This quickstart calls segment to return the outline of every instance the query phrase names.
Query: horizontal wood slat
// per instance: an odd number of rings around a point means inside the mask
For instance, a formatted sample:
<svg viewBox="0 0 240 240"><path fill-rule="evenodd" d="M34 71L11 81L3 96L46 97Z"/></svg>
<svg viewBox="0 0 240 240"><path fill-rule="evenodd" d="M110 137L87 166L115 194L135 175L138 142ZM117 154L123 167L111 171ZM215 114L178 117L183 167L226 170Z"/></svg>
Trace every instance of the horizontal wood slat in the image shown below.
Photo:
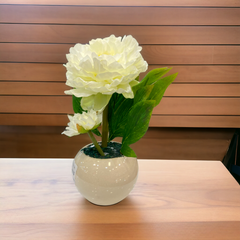
<svg viewBox="0 0 240 240"><path fill-rule="evenodd" d="M221 97L240 97L240 84L180 84L174 83L169 86L164 95L165 96L188 96L197 97L202 96L207 97L205 96L212 97L210 96ZM0 94L3 95L60 95L65 95L63 91L70 89L64 82L60 83L44 82L0 82Z"/></svg>
<svg viewBox="0 0 240 240"><path fill-rule="evenodd" d="M234 133L234 129L210 129L202 128L198 129L188 128L157 128L151 127L141 140L131 146L137 154L139 159L178 159L191 160L195 159L202 160L216 160L221 161L225 155L232 137ZM7 158L11 157L16 158L27 157L68 158L73 158L82 146L89 144L89 138L87 134L70 138L61 134L66 125L62 126L0 126L0 146L1 144L0 158ZM118 137L115 141L121 141ZM96 140L100 140L98 136Z"/></svg>
<svg viewBox="0 0 240 240"><path fill-rule="evenodd" d="M67 0L69 1L61 0L1 0L2 5L3 4L26 4L49 5L85 5L90 6L88 5L110 6L199 6L222 7L239 7L240 5L239 1L233 0L210 0L212 1L206 0L171 0L147 0L149 1L141 0L126 0L120 1L104 0L98 1L100 0Z"/></svg>
<svg viewBox="0 0 240 240"><path fill-rule="evenodd" d="M180 140L188 138L205 140L209 139L216 140L232 139L231 138L234 133L234 129L230 130L231 129L210 129L206 128L202 129L177 128L160 128L152 127L147 130L145 137L152 139L160 139L164 140L169 139L176 139ZM53 127L45 126L32 127L22 126L21 127L17 126L0 126L0 132L6 134L10 133L29 134L54 134L58 134L64 130L64 126L57 126ZM29 114L11 114L17 117L18 116L32 116ZM49 115L37 114L40 116L51 116ZM65 116L68 121L68 119L65 115L56 115L59 116ZM101 128L98 130L102 131Z"/></svg>
<svg viewBox="0 0 240 240"><path fill-rule="evenodd" d="M0 43L0 61L9 62L30 62L53 63L67 63L66 54L69 53L69 48L73 46L74 45L62 44L24 44L4 43Z"/></svg>
<svg viewBox="0 0 240 240"><path fill-rule="evenodd" d="M0 81L57 81L66 82L66 68L61 64L53 64L31 63L0 63ZM169 74L177 72L179 73L177 77L174 82L179 82L186 83L193 82L210 83L214 82L229 83L240 83L240 65L232 66L217 65L209 66L206 65L202 66L198 66L184 65L182 66L174 65L172 70L169 73ZM149 68L147 72L155 68L165 67L167 65L149 65ZM140 79L144 77L146 73L142 73Z"/></svg>
<svg viewBox="0 0 240 240"><path fill-rule="evenodd" d="M201 97L199 96L206 97L240 97L240 84L176 84L174 83L169 86L164 95L165 96L181 96L186 97L184 96L195 97Z"/></svg>
<svg viewBox="0 0 240 240"><path fill-rule="evenodd" d="M63 82L61 83L48 82L0 82L0 94L3 95L49 95L65 95L64 92L65 90L72 89Z"/></svg>
<svg viewBox="0 0 240 240"><path fill-rule="evenodd" d="M153 111L154 114L162 114L173 115L177 114L182 115L240 115L240 98L197 98L171 97L164 97L161 102ZM49 114L58 113L72 113L72 102L70 96L0 96L0 112L5 113L51 113Z"/></svg>
<svg viewBox="0 0 240 240"><path fill-rule="evenodd" d="M72 100L71 96L0 96L0 112L5 113L47 113L51 114L56 113L73 113L72 106Z"/></svg>
<svg viewBox="0 0 240 240"><path fill-rule="evenodd" d="M188 25L239 25L240 12L240 8L193 8L161 7L101 7L101 12L99 7L94 6L90 7L82 6L45 6L23 5L0 5L0 23L26 23L71 24L93 24L98 25L102 24L111 25Z"/></svg>
<svg viewBox="0 0 240 240"><path fill-rule="evenodd" d="M149 126L152 127L176 127L197 128L201 127L214 128L240 128L240 116L184 116L180 115L176 116L162 115L152 115ZM66 126L69 121L66 114L8 114L0 113L0 125L8 125L31 126ZM155 137L158 138L159 136Z"/></svg>
<svg viewBox="0 0 240 240"><path fill-rule="evenodd" d="M83 44L88 43L91 39L102 38L115 34L117 36L131 35L136 38L140 44L240 44L240 27L208 26L99 26L77 25L49 25L27 24L0 24L0 42L22 42L45 43L63 43L74 44L79 42Z"/></svg>
<svg viewBox="0 0 240 240"><path fill-rule="evenodd" d="M153 113L156 114L185 115L240 115L240 98L195 98L187 97L189 98L179 97L164 97L161 102L158 106L154 108Z"/></svg>
<svg viewBox="0 0 240 240"><path fill-rule="evenodd" d="M240 66L238 65L233 66L223 65L210 65L212 66L205 65L197 66L185 65L177 66L179 65L172 65L172 70L168 73L171 74L178 72L178 75L174 82L183 82L181 83L187 82L212 83L216 82L217 84L218 82L225 83L240 83ZM164 67L167 65L149 65L148 71L149 71L155 68ZM145 74L141 74L141 78L140 79L146 74L144 73ZM1 69L1 64L0 67Z"/></svg>
<svg viewBox="0 0 240 240"><path fill-rule="evenodd" d="M191 46L187 45L185 46L179 45L181 46L155 45L144 45L142 52L144 59L150 64L240 64L240 46ZM0 43L0 61L11 62L33 62L56 63L66 63L66 54L69 53L69 48L73 46L69 44L41 44L11 43Z"/></svg>
<svg viewBox="0 0 240 240"><path fill-rule="evenodd" d="M67 115L65 114L59 115L61 114L8 114L0 113L0 125L7 125L26 126L66 126L69 121Z"/></svg>
<svg viewBox="0 0 240 240"><path fill-rule="evenodd" d="M149 64L240 64L240 46L170 46L164 45L166 46L160 45L161 46L155 45L145 45L142 51L143 56Z"/></svg>
<svg viewBox="0 0 240 240"><path fill-rule="evenodd" d="M176 116L170 116L162 115L160 116L156 115L152 115L150 122L150 126L153 127L176 127L180 128L182 127L197 128L201 127L214 128L240 128L240 116L184 116L180 115Z"/></svg>
<svg viewBox="0 0 240 240"><path fill-rule="evenodd" d="M178 0L161 1L153 0L145 1L125 0L120 2L107 0L100 1L92 0L69 0L68 2L60 0L34 0L26 4L29 0L19 1L17 5L12 4L15 0L9 0L8 4L0 4L0 124L7 125L44 125L59 126L64 125L68 122L67 113L72 113L72 106L71 97L64 94L64 90L69 89L65 84L66 78L66 70L63 64L67 62L66 57L70 47L79 42L83 44L94 38L107 36L114 34L119 36L131 34L136 38L143 47L142 53L144 58L149 64L149 70L157 67L174 66L168 74L179 72L178 76L174 83L168 88L162 101L154 110L150 126L175 127L239 127L240 109L240 7L239 1L224 0L214 1L198 0L194 1L186 0L182 1ZM140 79L146 74L142 73Z"/></svg>
<svg viewBox="0 0 240 240"><path fill-rule="evenodd" d="M0 80L2 80L7 81L5 80L14 81L57 81L61 82L66 81L66 68L62 65L64 64L55 64L33 63L0 63ZM240 71L240 66L239 68L239 73Z"/></svg>

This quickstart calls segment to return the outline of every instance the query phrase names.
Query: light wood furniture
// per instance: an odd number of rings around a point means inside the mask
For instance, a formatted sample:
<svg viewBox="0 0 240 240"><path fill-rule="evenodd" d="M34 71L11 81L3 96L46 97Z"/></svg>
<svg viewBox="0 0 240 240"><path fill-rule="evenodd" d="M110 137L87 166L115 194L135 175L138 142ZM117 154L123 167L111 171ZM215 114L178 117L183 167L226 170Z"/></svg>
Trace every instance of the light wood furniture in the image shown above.
<svg viewBox="0 0 240 240"><path fill-rule="evenodd" d="M71 171L72 160L68 159L63 160L55 159L0 159L0 233L1 239L8 240L56 240L160 240L202 240L239 240L240 232L240 187L221 162L207 161L193 161L139 160L139 177L135 188L127 198L118 204L106 207L95 206L84 199L77 191L72 180Z"/></svg>

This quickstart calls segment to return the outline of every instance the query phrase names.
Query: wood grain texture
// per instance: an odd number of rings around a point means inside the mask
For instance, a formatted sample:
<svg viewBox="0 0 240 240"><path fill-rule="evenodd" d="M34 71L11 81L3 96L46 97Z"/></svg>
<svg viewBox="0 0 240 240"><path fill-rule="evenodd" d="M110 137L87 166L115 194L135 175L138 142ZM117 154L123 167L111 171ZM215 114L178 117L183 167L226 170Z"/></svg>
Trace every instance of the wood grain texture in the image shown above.
<svg viewBox="0 0 240 240"><path fill-rule="evenodd" d="M240 98L201 98L193 97L195 98L185 97L164 97L161 102L158 106L153 109L153 114L159 114L174 115L176 114L185 115L240 115ZM66 113L70 114L73 113L72 106L72 100L71 96L0 96L0 112L5 113L50 113L48 114L57 113Z"/></svg>
<svg viewBox="0 0 240 240"><path fill-rule="evenodd" d="M56 113L64 113L73 114L72 103L72 97L70 96L0 96L0 112L5 113L45 113L49 114Z"/></svg>
<svg viewBox="0 0 240 240"><path fill-rule="evenodd" d="M5 113L0 113L0 125L6 125L25 126L66 126L69 121L66 114L26 114L10 113L3 114Z"/></svg>
<svg viewBox="0 0 240 240"><path fill-rule="evenodd" d="M234 133L234 129L229 129L189 128L170 128L150 127L141 140L131 146L137 154L138 158L161 159L209 160L213 160L222 161L228 149L229 145ZM8 157L29 158L33 157L37 158L41 157L46 158L73 158L79 150L82 147L88 144L90 140L87 134L82 135L79 137L68 138L67 136L61 134L64 130L68 121L67 116L64 116L65 124L61 126L56 126L61 119L56 117L55 120L56 124L52 126L37 126L33 124L32 126L0 126L0 158ZM121 138L116 138L115 141L121 142ZM15 119L14 115L11 119ZM28 123L31 122L28 118Z"/></svg>
<svg viewBox="0 0 240 240"><path fill-rule="evenodd" d="M174 81L175 83L179 82L184 83L235 83L240 83L240 66L238 65L233 66L229 65L205 65L201 66L195 65L172 65L173 69L168 73L171 74L178 72L179 73L177 77ZM66 82L66 68L61 64L34 63L0 63L0 80L7 81L49 81ZM140 75L140 80L144 77L146 73L155 68L167 67L165 65L149 65L147 72Z"/></svg>
<svg viewBox="0 0 240 240"><path fill-rule="evenodd" d="M197 127L202 128L206 127L213 128L240 128L240 116L210 116L178 115L175 116L171 115L163 115L153 114L150 121L150 127L178 127L195 128ZM66 126L69 121L66 114L30 114L12 113L8 114L0 113L0 125L31 126Z"/></svg>
<svg viewBox="0 0 240 240"><path fill-rule="evenodd" d="M213 46L185 46L179 45L181 46L157 45L144 45L142 52L144 59L150 64L240 64L240 47L236 46L217 46L219 45Z"/></svg>
<svg viewBox="0 0 240 240"><path fill-rule="evenodd" d="M154 108L153 113L156 114L166 114L173 115L177 114L182 115L236 115L240 116L240 98L200 98L196 97L192 98L182 97L164 97L159 105Z"/></svg>
<svg viewBox="0 0 240 240"><path fill-rule="evenodd" d="M150 239L183 239L187 240L204 239L237 240L240 233L240 217L238 213L240 198L239 186L221 162L183 161L139 161L140 171L137 183L131 194L119 204L103 208L91 204L82 198L75 188L70 172L72 160L50 160L46 161L32 160L1 160L1 189L3 196L0 210L4 212L4 218L0 218L0 234L6 239L46 239L55 238L63 240L88 239L115 239L116 235L120 239L139 239L143 240Z"/></svg>
<svg viewBox="0 0 240 240"><path fill-rule="evenodd" d="M161 105L154 110L154 114L150 124L156 127L159 120L159 126L176 126L179 116L179 126L220 127L231 127L239 126L239 121L240 46L240 30L239 26L240 16L240 9L237 1L198 1L180 0L160 1L131 1L112 2L105 0L100 2L80 0L80 1L71 0L67 3L60 0L40 1L34 0L29 5L27 0L21 2L17 0L2 0L0 4L0 55L0 108L1 116L0 123L12 125L14 123L21 125L45 124L50 125L66 125L65 115L72 112L71 100L62 92L68 88L64 83L66 79L66 70L62 64L67 62L66 55L71 47L77 42L86 43L92 38L108 36L113 33L117 35L132 34L143 47L143 56L149 64L149 70L157 67L174 66L169 74L179 72L177 79L167 90Z"/></svg>
<svg viewBox="0 0 240 240"><path fill-rule="evenodd" d="M227 136L227 130L222 136L216 132L212 133L211 137L211 130L205 129L199 129L199 131L195 129L184 129L174 128L165 130L164 128L160 128L157 132L156 128L151 128L146 134L140 141L136 143L131 146L140 158L144 158L148 157L152 159L175 159L198 160L200 159L205 160L218 160L222 161L227 152L230 140L233 135L232 131L230 130ZM199 132L202 131L202 134Z"/></svg>
<svg viewBox="0 0 240 240"><path fill-rule="evenodd" d="M66 54L69 53L69 48L73 46L74 45L62 44L26 44L4 43L0 43L0 61L7 62L26 62L31 63L29 62L50 63L67 63Z"/></svg>
<svg viewBox="0 0 240 240"><path fill-rule="evenodd" d="M0 23L37 23L60 24L93 24L102 25L100 24L109 25L159 25L159 23L162 25L234 25L239 25L240 8L193 8L161 7L101 7L101 8L94 6L51 6L17 5L0 5Z"/></svg>
<svg viewBox="0 0 240 240"><path fill-rule="evenodd" d="M188 222L180 223L165 223L157 224L153 223L141 224L137 223L133 224L122 224L124 223L116 224L85 224L81 225L79 224L71 224L67 225L59 224L37 224L31 225L21 224L12 224L2 229L3 236L19 236L18 239L31 240L33 236L35 240L40 240L47 237L44 236L55 236L60 240L82 240L87 239L102 240L103 238L107 240L112 240L116 235L121 236L117 239L124 240L147 240L150 238L153 240L159 239L159 237L164 240L165 239L172 240L170 239L191 240L207 239L222 240L238 240L238 237L236 237L239 233L238 229L239 227L239 222L229 221L219 221L207 223L203 222L197 223ZM218 234L213 233L213 230L218 232ZM109 230L109 225L111 226L110 231ZM53 233L57 231L57 235Z"/></svg>
<svg viewBox="0 0 240 240"><path fill-rule="evenodd" d="M187 97L185 96L192 97L240 97L240 84L180 84L174 83L169 86L164 95L164 96L169 97L174 96L178 96Z"/></svg>
<svg viewBox="0 0 240 240"><path fill-rule="evenodd" d="M178 97L240 97L240 84L182 84L174 83L169 86L164 95L164 96L169 97L177 96ZM0 95L16 95L20 96L29 95L43 95L50 96L54 95L61 96L65 96L64 91L72 88L67 86L64 82L59 83L55 82L0 82Z"/></svg>
<svg viewBox="0 0 240 240"><path fill-rule="evenodd" d="M0 80L4 80L5 81L7 80L12 81L10 80L17 81L49 81L66 82L66 69L62 64L58 64L30 63L0 63ZM240 67L239 70L240 72Z"/></svg>
<svg viewBox="0 0 240 240"><path fill-rule="evenodd" d="M142 52L144 59L150 64L191 64L234 64L232 65L240 64L240 46L218 46L220 45L213 46L209 46L175 45L171 46L167 45L144 45ZM38 44L16 43L0 43L0 61L7 62L30 62L53 63L67 63L66 56L69 52L69 48L75 45L67 44Z"/></svg>
<svg viewBox="0 0 240 240"><path fill-rule="evenodd" d="M87 43L92 39L108 37L112 34L117 36L132 35L141 44L240 44L240 27L238 26L181 26L110 26L82 25L51 25L47 24L43 25L37 24L0 24L0 42L23 42L30 43L28 42L39 43L63 43L74 44L79 42L83 44Z"/></svg>
<svg viewBox="0 0 240 240"><path fill-rule="evenodd" d="M172 115L159 115L155 114L157 115L152 115L152 117L150 121L150 126L153 127L187 127L191 128L191 127L195 128L198 127L203 128L201 127L218 128L240 128L240 116L211 116L213 115L207 116L199 116L187 115L189 116L179 115L174 116ZM7 122L6 120L5 123Z"/></svg>
<svg viewBox="0 0 240 240"><path fill-rule="evenodd" d="M0 94L3 95L42 95L51 96L56 95L65 96L64 91L67 90L72 89L63 82L59 83L55 82L0 82Z"/></svg>
<svg viewBox="0 0 240 240"><path fill-rule="evenodd" d="M225 65L202 65L200 66L196 65L190 66L192 65L175 65L171 66L171 65L168 67L172 67L172 70L168 73L171 74L178 72L178 75L174 82L189 83L191 82L196 83L240 83L240 66L238 65L233 66ZM162 67L166 67L163 65L149 65L148 71L153 70L151 69ZM144 77L145 73L141 75L141 79Z"/></svg>
<svg viewBox="0 0 240 240"><path fill-rule="evenodd" d="M94 0L68 0L67 2L62 0L1 0L0 3L3 4L24 4L51 5L85 5L90 6L88 5L109 6L199 6L204 7L202 6L215 7L239 7L240 3L238 1L234 0L210 0L212 1L204 0L193 0L195 1L189 0L160 0L162 1L156 0L148 0L147 2L144 0L113 1L109 0L100 0L102 1Z"/></svg>

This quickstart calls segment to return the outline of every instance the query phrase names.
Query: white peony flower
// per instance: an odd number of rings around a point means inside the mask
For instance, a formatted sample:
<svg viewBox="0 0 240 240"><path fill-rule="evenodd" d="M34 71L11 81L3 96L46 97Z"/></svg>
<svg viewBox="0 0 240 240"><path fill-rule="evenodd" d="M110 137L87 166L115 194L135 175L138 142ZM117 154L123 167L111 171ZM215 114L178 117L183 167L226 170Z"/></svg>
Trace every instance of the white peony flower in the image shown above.
<svg viewBox="0 0 240 240"><path fill-rule="evenodd" d="M125 98L133 98L134 95L131 87L139 82L135 81L141 72L146 72L148 65L139 52L143 49L139 45L135 38L130 35L122 38L111 35L112 36L102 39L98 38L89 42L89 44L77 44L73 47L70 48L70 53L66 55L68 61L66 65L67 73L66 72L67 80L66 85L74 88L64 92L67 94L74 95L77 97L83 97L81 103L82 108L86 110L88 109L101 110L106 106L110 99L112 94L115 93L123 94Z"/></svg>
<svg viewBox="0 0 240 240"><path fill-rule="evenodd" d="M84 112L81 114L77 113L72 116L68 115L68 117L70 121L68 124L68 125L65 130L61 133L70 137L78 135L83 133L87 133L89 130L93 130L97 128L100 124L102 120L102 116L101 112L100 114L93 110L88 111L90 112Z"/></svg>

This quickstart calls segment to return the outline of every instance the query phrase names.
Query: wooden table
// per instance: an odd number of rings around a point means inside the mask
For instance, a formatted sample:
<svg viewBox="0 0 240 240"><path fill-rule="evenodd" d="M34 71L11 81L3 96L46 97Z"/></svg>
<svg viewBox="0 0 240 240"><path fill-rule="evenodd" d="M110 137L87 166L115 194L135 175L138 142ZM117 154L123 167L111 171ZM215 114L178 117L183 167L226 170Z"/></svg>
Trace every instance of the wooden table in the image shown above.
<svg viewBox="0 0 240 240"><path fill-rule="evenodd" d="M138 181L132 193L124 200L118 204L107 207L100 207L92 204L85 200L77 191L72 180L71 171L72 159L0 159L0 240L16 239L23 240L106 240L156 240L173 239L192 240L197 239L240 240L240 187L221 162L211 161L139 160L140 171Z"/></svg>

